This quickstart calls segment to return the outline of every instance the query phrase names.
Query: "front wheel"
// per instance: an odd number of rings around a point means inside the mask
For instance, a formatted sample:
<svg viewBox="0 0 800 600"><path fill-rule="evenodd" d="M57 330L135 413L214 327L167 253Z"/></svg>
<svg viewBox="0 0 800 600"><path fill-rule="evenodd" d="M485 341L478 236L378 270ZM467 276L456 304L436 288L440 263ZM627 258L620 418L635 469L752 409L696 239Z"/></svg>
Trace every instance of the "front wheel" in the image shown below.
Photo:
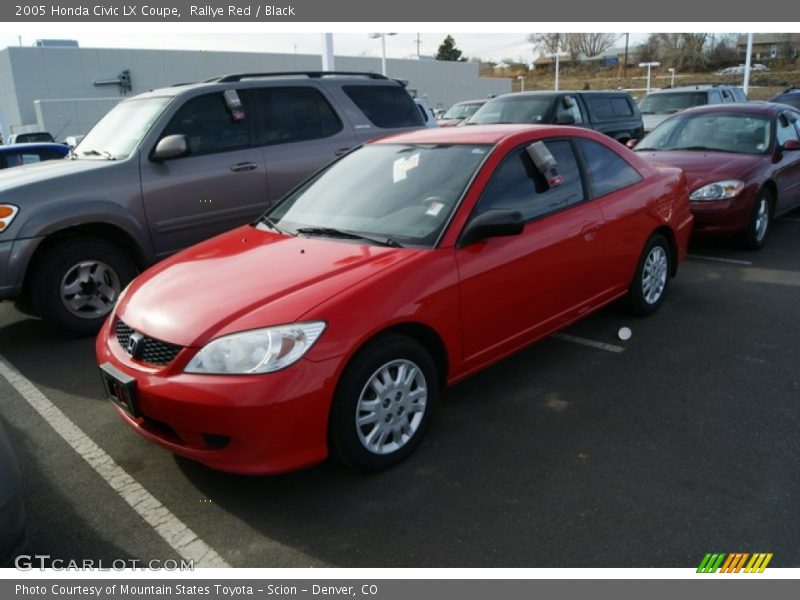
<svg viewBox="0 0 800 600"><path fill-rule="evenodd" d="M759 193L750 219L745 229L739 236L739 244L742 248L750 250L759 250L765 245L770 228L772 215L772 194L766 189L762 189Z"/></svg>
<svg viewBox="0 0 800 600"><path fill-rule="evenodd" d="M663 301L668 287L670 276L671 252L671 245L661 233L655 233L648 241L641 256L632 282L629 288L628 301L628 307L635 314L641 316L649 315L657 310Z"/></svg>
<svg viewBox="0 0 800 600"><path fill-rule="evenodd" d="M112 243L105 240L92 238L73 238L63 240L50 248L37 266L37 272L33 281L32 296L37 311L43 319L70 333L80 336L94 335L113 308L123 288L133 279L137 271L134 262L124 250Z"/></svg>
<svg viewBox="0 0 800 600"><path fill-rule="evenodd" d="M331 410L329 430L329 443L334 454L344 463L357 469L376 471L391 467L406 458L419 444L429 423L431 410L438 397L439 381L437 369L428 351L412 338L396 334L387 334L367 343L353 359L344 372L338 386Z"/></svg>

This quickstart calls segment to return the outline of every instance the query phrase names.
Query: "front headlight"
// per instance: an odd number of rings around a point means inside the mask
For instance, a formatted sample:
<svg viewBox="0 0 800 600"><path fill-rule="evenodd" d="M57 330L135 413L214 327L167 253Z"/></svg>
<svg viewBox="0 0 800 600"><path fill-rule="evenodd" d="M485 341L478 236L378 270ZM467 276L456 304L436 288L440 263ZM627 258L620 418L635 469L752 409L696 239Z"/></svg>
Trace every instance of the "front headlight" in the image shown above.
<svg viewBox="0 0 800 600"><path fill-rule="evenodd" d="M221 337L210 342L195 355L184 370L188 373L219 374L253 374L273 372L285 368L300 359L313 345L327 326L323 321L291 324L244 332Z"/></svg>
<svg viewBox="0 0 800 600"><path fill-rule="evenodd" d="M729 199L734 197L744 189L744 182L737 180L723 180L706 185L692 192L690 196L690 200L695 201L707 201Z"/></svg>
<svg viewBox="0 0 800 600"><path fill-rule="evenodd" d="M19 210L17 206L9 204L0 204L0 232L2 232L9 227L12 221L13 221Z"/></svg>

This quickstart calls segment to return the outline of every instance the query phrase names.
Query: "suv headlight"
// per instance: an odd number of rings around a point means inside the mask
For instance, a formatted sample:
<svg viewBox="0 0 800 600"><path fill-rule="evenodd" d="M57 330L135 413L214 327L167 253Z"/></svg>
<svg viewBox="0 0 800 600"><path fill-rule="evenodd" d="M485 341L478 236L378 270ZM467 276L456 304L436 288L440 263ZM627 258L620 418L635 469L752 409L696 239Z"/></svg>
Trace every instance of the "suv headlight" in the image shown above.
<svg viewBox="0 0 800 600"><path fill-rule="evenodd" d="M237 333L218 338L205 345L192 359L184 370L188 373L215 374L256 374L274 372L289 366L299 360L313 345L327 326L323 321L315 322L297 323Z"/></svg>
<svg viewBox="0 0 800 600"><path fill-rule="evenodd" d="M729 199L734 197L744 189L744 182L737 180L723 180L706 185L692 192L690 196L690 200L695 201L707 201Z"/></svg>
<svg viewBox="0 0 800 600"><path fill-rule="evenodd" d="M0 232L2 232L9 227L12 221L13 221L19 210L17 206L9 204L0 204Z"/></svg>

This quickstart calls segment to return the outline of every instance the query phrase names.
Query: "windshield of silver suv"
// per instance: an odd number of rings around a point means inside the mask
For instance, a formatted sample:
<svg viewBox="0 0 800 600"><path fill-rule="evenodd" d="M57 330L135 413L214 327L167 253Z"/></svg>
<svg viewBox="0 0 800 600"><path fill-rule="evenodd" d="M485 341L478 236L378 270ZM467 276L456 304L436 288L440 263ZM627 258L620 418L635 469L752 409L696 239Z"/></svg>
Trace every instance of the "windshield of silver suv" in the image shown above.
<svg viewBox="0 0 800 600"><path fill-rule="evenodd" d="M472 115L466 123L470 124L526 123L542 123L548 114L553 98L549 96L520 95L501 98L497 98L485 104Z"/></svg>
<svg viewBox="0 0 800 600"><path fill-rule="evenodd" d="M78 158L96 158L108 160L124 159L130 156L166 106L173 99L169 97L155 97L142 99L132 99L119 103L101 119L87 134L75 149L73 157Z"/></svg>
<svg viewBox="0 0 800 600"><path fill-rule="evenodd" d="M695 106L704 105L708 102L706 92L682 92L666 93L660 92L645 96L639 104L639 109L642 114L668 114L675 113L687 108Z"/></svg>

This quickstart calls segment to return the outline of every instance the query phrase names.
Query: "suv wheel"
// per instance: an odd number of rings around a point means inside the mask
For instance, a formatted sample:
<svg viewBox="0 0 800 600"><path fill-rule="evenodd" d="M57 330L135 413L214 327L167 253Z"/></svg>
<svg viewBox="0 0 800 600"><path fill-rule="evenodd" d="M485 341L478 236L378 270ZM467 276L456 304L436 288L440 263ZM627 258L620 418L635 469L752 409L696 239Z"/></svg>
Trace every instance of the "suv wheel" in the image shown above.
<svg viewBox="0 0 800 600"><path fill-rule="evenodd" d="M122 290L136 276L137 270L132 259L124 250L112 243L101 239L76 238L64 240L50 248L39 263L32 290L33 301L42 318L64 330L80 336L94 335L113 308Z"/></svg>

